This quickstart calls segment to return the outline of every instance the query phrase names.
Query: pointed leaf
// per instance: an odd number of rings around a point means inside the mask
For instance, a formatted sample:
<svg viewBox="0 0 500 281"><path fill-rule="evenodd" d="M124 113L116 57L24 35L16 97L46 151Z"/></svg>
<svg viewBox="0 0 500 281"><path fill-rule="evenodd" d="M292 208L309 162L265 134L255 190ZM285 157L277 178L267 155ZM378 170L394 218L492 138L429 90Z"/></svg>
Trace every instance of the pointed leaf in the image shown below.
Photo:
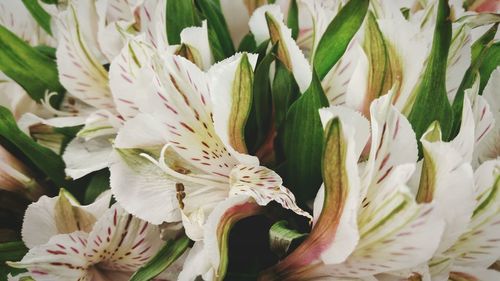
<svg viewBox="0 0 500 281"><path fill-rule="evenodd" d="M321 152L323 141L323 130L319 114L318 109L328 106L328 101L325 96L319 78L313 74L313 80L309 88L290 108L285 122L284 139L284 149L286 161L286 180L285 185L288 186L297 197L300 205L302 206L309 200L313 199L321 183Z"/></svg>
<svg viewBox="0 0 500 281"><path fill-rule="evenodd" d="M483 90L491 72L487 70L493 65L495 66L491 71L500 63L497 58L490 55L495 53L494 48L500 49L500 47L495 47L495 44L492 45L494 38L498 28L498 24L495 24L476 41L472 46L472 60L471 65L466 72L458 89L452 104L453 114L453 123L452 132L449 139L453 138L459 133L462 116L462 111L464 100L465 90L472 87L477 76L478 72L485 72L480 74L481 81L483 84Z"/></svg>
<svg viewBox="0 0 500 281"><path fill-rule="evenodd" d="M238 47L238 52L255 52L256 48L257 50L257 45L254 37L252 33L248 33L241 41Z"/></svg>
<svg viewBox="0 0 500 281"><path fill-rule="evenodd" d="M102 193L110 188L110 173L107 168L96 172L92 176L90 182L85 191L84 204L89 204L95 201L96 198Z"/></svg>
<svg viewBox="0 0 500 281"><path fill-rule="evenodd" d="M51 21L51 17L43 8L37 0L22 0L22 1L27 9L40 26L49 34L52 35L51 27L50 23Z"/></svg>
<svg viewBox="0 0 500 281"><path fill-rule="evenodd" d="M148 262L136 271L129 280L132 281L145 281L155 279L153 278L157 276L164 271L178 259L187 249L189 245L190 241L185 235L180 237L173 240L169 240L161 250Z"/></svg>
<svg viewBox="0 0 500 281"><path fill-rule="evenodd" d="M183 29L187 27L198 26L202 23L198 17L193 0L171 0L166 3L167 7L166 12L167 13L166 17L167 33L168 41L170 45L179 44L181 39L180 38L180 34Z"/></svg>
<svg viewBox="0 0 500 281"><path fill-rule="evenodd" d="M25 89L32 99L38 101L43 99L46 91L62 93L64 90L58 79L58 73L56 63L51 59L26 43L0 24L0 70L19 84ZM53 105L57 105L56 101Z"/></svg>
<svg viewBox="0 0 500 281"><path fill-rule="evenodd" d="M299 32L299 14L297 0L291 0L289 9L288 13L287 22L288 27L292 30L292 38L296 40Z"/></svg>
<svg viewBox="0 0 500 281"><path fill-rule="evenodd" d="M365 17L368 8L369 0L350 0L339 12L337 15L329 25L319 42L314 58L314 66L321 81L344 53L349 43L360 27Z"/></svg>
<svg viewBox="0 0 500 281"><path fill-rule="evenodd" d="M209 39L211 48L214 55L214 58L217 62L233 55L235 51L231 37L225 20L219 5L213 0L194 0L197 6L208 22Z"/></svg>
<svg viewBox="0 0 500 281"><path fill-rule="evenodd" d="M18 150L37 168L47 176L59 187L67 186L68 182L65 179L64 169L65 165L61 158L51 150L40 145L33 140L18 128L12 115L5 107L0 107L0 139L7 141L8 144L14 147ZM58 189L57 189L51 191L56 194Z"/></svg>
<svg viewBox="0 0 500 281"><path fill-rule="evenodd" d="M420 139L431 123L437 120L441 126L444 139L447 139L450 134L451 129L452 113L451 106L448 101L446 89L446 72L448 52L451 41L451 32L450 9L446 0L440 0L438 8L436 24L432 48L421 82L417 87L414 94L416 97L408 118L416 134L417 139Z"/></svg>

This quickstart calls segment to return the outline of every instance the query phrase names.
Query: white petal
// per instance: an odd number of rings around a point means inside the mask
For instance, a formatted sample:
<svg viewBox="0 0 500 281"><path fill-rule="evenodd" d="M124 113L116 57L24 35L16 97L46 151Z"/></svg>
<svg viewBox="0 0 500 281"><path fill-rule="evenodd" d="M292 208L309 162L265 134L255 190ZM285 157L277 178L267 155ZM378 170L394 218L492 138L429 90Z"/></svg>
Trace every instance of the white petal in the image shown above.
<svg viewBox="0 0 500 281"><path fill-rule="evenodd" d="M255 10L251 17L249 22L250 28L255 37L257 44L258 44L270 38L269 31L266 22L266 13L271 14L279 25L280 39L284 45L287 51L288 58L291 64L291 70L298 85L301 92L304 93L310 85L312 78L312 72L309 64L306 58L293 39L291 35L291 31L283 22L284 18L278 5L265 5Z"/></svg>
<svg viewBox="0 0 500 281"><path fill-rule="evenodd" d="M223 14L225 19L234 44L237 47L241 40L249 31L248 23L250 16L246 6L245 7L244 1L224 0L220 0Z"/></svg>
<svg viewBox="0 0 500 281"><path fill-rule="evenodd" d="M111 63L109 72L110 86L114 101L118 111L124 118L129 119L138 114L139 110L138 101L142 96L143 90L137 78L138 75L142 66L147 65L150 59L153 55L153 51L150 46L145 43L143 38L141 36L130 39L117 57Z"/></svg>
<svg viewBox="0 0 500 281"><path fill-rule="evenodd" d="M465 24L457 26L454 26L452 39L448 57L446 79L446 86L449 102L453 101L464 75L471 63L471 39L469 27Z"/></svg>
<svg viewBox="0 0 500 281"><path fill-rule="evenodd" d="M168 46L167 36L166 31L166 8L167 6L163 0L147 0L141 8L140 12L141 24L141 31L146 35L146 41L161 52L165 51Z"/></svg>
<svg viewBox="0 0 500 281"><path fill-rule="evenodd" d="M415 163L418 158L418 149L415 135L409 122L391 103L394 94L390 93L373 101L370 109L371 115L371 129L372 139L369 157L365 171L363 183L364 188L376 189L376 187L383 183L397 165L408 163ZM365 190L362 194L366 194Z"/></svg>
<svg viewBox="0 0 500 281"><path fill-rule="evenodd" d="M453 268L453 272L452 274L454 277L463 278L462 280L471 281L477 280L486 281L495 281L500 279L500 272L493 270L477 267L467 267L457 266Z"/></svg>
<svg viewBox="0 0 500 281"><path fill-rule="evenodd" d="M241 165L237 165L231 172L229 182L230 180L230 195L244 195L251 196L259 205L266 206L270 201L275 201L280 204L285 208L293 211L300 215L311 217L308 213L300 209L297 205L293 193L282 185L282 179L273 171L267 168L261 166Z"/></svg>
<svg viewBox="0 0 500 281"><path fill-rule="evenodd" d="M425 160L428 164L433 166L434 173L430 177L434 179L434 192L433 201L441 211L446 224L441 243L437 252L440 253L447 249L457 241L461 234L467 230L470 219L474 210L475 202L473 186L473 173L472 168L468 161L462 158L459 152L454 149L452 144L441 142L430 143L422 139ZM460 205L460 208L455 207Z"/></svg>
<svg viewBox="0 0 500 281"><path fill-rule="evenodd" d="M455 138L451 141L451 145L460 153L463 158L469 162L473 159L472 158L475 142L475 138L474 134L475 132L475 127L474 116L472 110L470 101L467 95L464 96L462 115L462 118L459 132Z"/></svg>
<svg viewBox="0 0 500 281"><path fill-rule="evenodd" d="M178 277L178 281L195 281L198 276L204 276L203 280L208 281L214 280L213 279L214 272L211 266L210 260L204 248L204 244L204 241L195 242L186 259L183 268Z"/></svg>
<svg viewBox="0 0 500 281"><path fill-rule="evenodd" d="M87 141L84 139L76 137L68 144L63 155L63 158L66 165L65 171L67 175L74 179L80 178L92 172L100 170L107 167L109 163L110 156L112 152L112 148L110 140L106 137L95 138Z"/></svg>
<svg viewBox="0 0 500 281"><path fill-rule="evenodd" d="M160 237L160 232L158 227L147 222L134 217L130 214L126 213L122 208L115 204L97 221L92 231L88 237L88 246L86 250L86 255L90 263L99 263L100 268L109 270L126 271L132 272L136 270L154 256L164 243Z"/></svg>
<svg viewBox="0 0 500 281"><path fill-rule="evenodd" d="M92 28L92 22L85 18L85 22L90 24L83 24L83 16L87 16L90 18L96 18L95 9L89 1L79 1L77 7L71 6L65 11L60 14L60 18L58 22L59 36L59 43L56 54L57 58L59 76L61 83L66 89L71 94L84 102L97 108L105 108L110 109L114 107L108 85L108 75L98 58L98 50L92 50L92 36L94 31L85 29Z"/></svg>
<svg viewBox="0 0 500 281"><path fill-rule="evenodd" d="M208 70L213 63L214 59L209 45L209 41L208 35L207 24L206 20L202 22L202 27L190 27L183 29L180 35L181 43L183 43L193 47L200 52L202 63L202 70Z"/></svg>
<svg viewBox="0 0 500 281"><path fill-rule="evenodd" d="M87 242L87 233L81 232L75 232L70 234L63 234L54 236L45 244L32 248L24 257L20 262L10 263L11 266L28 269L30 273L37 280L44 281L85 280L91 281L87 273L87 267L90 265L85 256L85 249Z"/></svg>
<svg viewBox="0 0 500 281"><path fill-rule="evenodd" d="M221 140L234 156L242 163L254 165L258 165L258 159L252 156L251 156L237 152L230 144L229 119L231 118L233 99L232 97L233 85L238 67L240 65L243 54L239 53L218 63L209 69L209 73L212 107L213 105L213 114L214 126L217 133ZM253 54L247 54L249 61L253 69L255 67L257 59L257 55Z"/></svg>

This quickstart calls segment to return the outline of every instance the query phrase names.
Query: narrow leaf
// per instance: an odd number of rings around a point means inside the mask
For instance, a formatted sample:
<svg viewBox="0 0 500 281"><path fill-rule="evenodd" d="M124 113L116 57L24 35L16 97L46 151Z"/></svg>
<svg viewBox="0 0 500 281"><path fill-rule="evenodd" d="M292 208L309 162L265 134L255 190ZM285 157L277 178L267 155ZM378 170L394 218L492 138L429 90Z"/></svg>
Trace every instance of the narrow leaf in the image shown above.
<svg viewBox="0 0 500 281"><path fill-rule="evenodd" d="M52 35L51 27L50 23L51 21L51 17L43 8L38 1L39 0L22 0L22 1L27 9L40 26L49 34Z"/></svg>
<svg viewBox="0 0 500 281"><path fill-rule="evenodd" d="M290 5L287 18L287 23L288 27L292 30L292 37L293 39L297 39L298 34L299 30L299 14L297 0L290 0Z"/></svg>
<svg viewBox="0 0 500 281"><path fill-rule="evenodd" d="M172 264L185 252L189 245L190 241L185 235L174 240L169 240L161 250L147 263L136 271L129 280L132 281L147 281L153 279L168 268Z"/></svg>
<svg viewBox="0 0 500 281"><path fill-rule="evenodd" d="M471 88L483 64L486 65L494 65L495 68L500 62L498 56L488 57L495 53L495 51L490 52L489 50L494 47L493 41L498 28L498 24L495 24L472 45L472 60L471 65L464 75L452 104L453 116L453 124L452 131L448 140L453 138L459 133L462 116L462 112L465 90ZM487 69L491 67L486 66L481 69L485 73L481 73L481 80L483 87L480 87L480 94L492 72Z"/></svg>
<svg viewBox="0 0 500 281"><path fill-rule="evenodd" d="M307 91L291 106L286 118L284 134L284 149L286 161L286 180L285 185L291 189L298 199L300 205L305 206L305 203L314 198L322 182L321 175L321 153L323 142L323 129L318 110L329 105L324 93L319 79L316 74L313 74L313 79L311 84Z"/></svg>
<svg viewBox="0 0 500 281"><path fill-rule="evenodd" d="M265 56L256 68L254 78L252 108L245 129L245 138L248 150L250 154L254 154L263 143L270 128L270 122L272 114L272 99L269 74L270 66L275 59L272 52Z"/></svg>
<svg viewBox="0 0 500 281"><path fill-rule="evenodd" d="M451 106L448 101L446 89L446 70L448 53L451 41L451 32L450 9L446 0L440 0L438 8L436 24L431 52L420 85L418 85L414 93L415 101L409 114L408 118L416 134L418 140L433 122L437 120L441 127L443 135L445 139L449 136L451 130L452 120L452 111Z"/></svg>
<svg viewBox="0 0 500 281"><path fill-rule="evenodd" d="M238 47L238 52L254 52L257 48L256 42L253 34L252 33L248 33L248 34L244 36L240 43Z"/></svg>
<svg viewBox="0 0 500 281"><path fill-rule="evenodd" d="M209 39L215 61L219 61L225 58L229 57L235 53L235 49L225 20L219 5L212 0L195 0L197 6L201 12L207 20L208 24Z"/></svg>
<svg viewBox="0 0 500 281"><path fill-rule="evenodd" d="M60 156L59 156L48 148L41 146L19 129L12 115L9 110L3 107L0 107L0 141L5 142L10 146L22 153L32 164L36 168L48 177L59 187L65 187L68 183L65 179L64 169L65 165ZM59 189L57 188L53 190L53 194L57 194Z"/></svg>
<svg viewBox="0 0 500 281"><path fill-rule="evenodd" d="M63 87L59 82L56 62L26 43L0 24L0 70L23 87L34 100L38 101L44 97L46 91L57 92L61 93L64 91Z"/></svg>
<svg viewBox="0 0 500 281"><path fill-rule="evenodd" d="M180 43L180 34L183 29L187 27L196 26L200 26L201 22L196 13L196 9L192 0L170 0L165 4L167 5L166 14L167 36L169 44L173 45Z"/></svg>
<svg viewBox="0 0 500 281"><path fill-rule="evenodd" d="M28 251L28 250L22 241L15 241L13 242L1 243L0 246L0 263L3 263L7 261L17 261L21 259Z"/></svg>
<svg viewBox="0 0 500 281"><path fill-rule="evenodd" d="M110 188L110 173L107 168L93 173L90 182L85 191L84 200L84 204L90 204L95 201L96 198L102 193Z"/></svg>
<svg viewBox="0 0 500 281"><path fill-rule="evenodd" d="M329 25L319 42L314 58L314 66L321 81L344 53L349 43L360 27L365 17L368 8L369 0L350 0L339 12Z"/></svg>

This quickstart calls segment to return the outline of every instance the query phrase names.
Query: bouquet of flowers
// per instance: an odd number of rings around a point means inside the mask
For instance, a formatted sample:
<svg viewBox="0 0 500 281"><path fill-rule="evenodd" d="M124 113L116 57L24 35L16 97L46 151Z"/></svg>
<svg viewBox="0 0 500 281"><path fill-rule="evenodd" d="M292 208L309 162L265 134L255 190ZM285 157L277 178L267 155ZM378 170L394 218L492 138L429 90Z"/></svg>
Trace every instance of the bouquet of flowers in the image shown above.
<svg viewBox="0 0 500 281"><path fill-rule="evenodd" d="M500 1L423 0L1 0L0 9L0 280L120 281L125 280L408 280L499 281L500 277L500 89Z"/></svg>

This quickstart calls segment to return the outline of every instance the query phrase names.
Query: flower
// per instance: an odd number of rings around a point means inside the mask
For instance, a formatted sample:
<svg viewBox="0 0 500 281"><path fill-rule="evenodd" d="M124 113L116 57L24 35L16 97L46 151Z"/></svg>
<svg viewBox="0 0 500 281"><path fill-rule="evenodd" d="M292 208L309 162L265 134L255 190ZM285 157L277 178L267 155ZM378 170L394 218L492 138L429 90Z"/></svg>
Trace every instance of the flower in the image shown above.
<svg viewBox="0 0 500 281"><path fill-rule="evenodd" d="M161 248L164 243L160 238L158 227L133 217L116 204L108 208L110 198L109 193L96 200L93 204L86 206L81 206L64 189L58 197L50 198L45 196L27 208L23 228L23 240L30 249L20 262L9 262L10 266L29 269L27 274L39 280L99 280L103 278L113 280L128 280L131 274L147 261ZM175 273L166 273L166 278L175 277Z"/></svg>

